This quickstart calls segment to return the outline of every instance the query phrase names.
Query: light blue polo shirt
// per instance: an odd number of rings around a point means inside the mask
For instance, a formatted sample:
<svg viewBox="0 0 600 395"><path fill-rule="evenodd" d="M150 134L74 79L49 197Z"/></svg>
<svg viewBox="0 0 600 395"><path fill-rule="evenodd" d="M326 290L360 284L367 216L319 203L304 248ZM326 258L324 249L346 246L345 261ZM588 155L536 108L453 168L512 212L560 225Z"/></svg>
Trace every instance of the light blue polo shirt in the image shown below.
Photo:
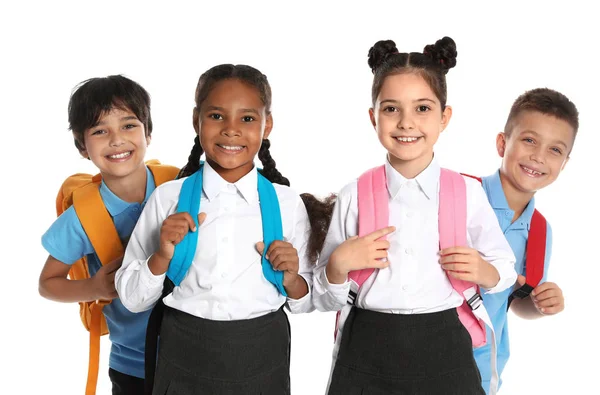
<svg viewBox="0 0 600 395"><path fill-rule="evenodd" d="M525 275L526 261L525 263L526 246L531 220L536 205L533 197L517 221L511 222L515 212L509 208L502 186L500 178L500 172L496 171L493 175L482 178L482 184L491 205L495 212L502 230L516 258L515 270L518 274ZM509 358L509 339L507 317L507 311L508 299L514 288L510 288L502 292L492 294L482 293L483 302L490 317L496 333L498 358L497 362L498 374L501 375ZM491 349L490 344L474 350L474 355L482 377L482 384L487 394L489 389L491 374ZM542 282L546 281L551 253L552 239L552 232L549 223L547 227L545 262ZM492 339L490 331L488 327L487 339Z"/></svg>
<svg viewBox="0 0 600 395"><path fill-rule="evenodd" d="M124 307L117 297L108 305L103 308L109 331L109 337L112 344L109 361L109 367L119 372L140 378L144 378L144 355L146 328L151 310L140 313L132 313ZM42 244L51 256L66 264L72 264L83 257L87 257L90 274L94 275L101 267L100 262L92 247L89 239L85 233L72 205L56 220L42 237ZM155 183L151 172L147 169L146 195L143 204L126 202L117 197L102 180L100 188L100 194L108 211L112 218L119 236L125 246L138 220L145 203L155 189Z"/></svg>

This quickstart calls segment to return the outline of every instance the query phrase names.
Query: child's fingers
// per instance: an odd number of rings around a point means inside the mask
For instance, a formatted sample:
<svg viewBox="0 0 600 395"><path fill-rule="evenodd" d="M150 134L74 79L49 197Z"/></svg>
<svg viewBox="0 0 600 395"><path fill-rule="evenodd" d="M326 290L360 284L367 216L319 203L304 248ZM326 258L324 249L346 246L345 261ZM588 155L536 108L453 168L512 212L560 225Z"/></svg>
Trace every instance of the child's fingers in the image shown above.
<svg viewBox="0 0 600 395"><path fill-rule="evenodd" d="M536 305L540 308L547 308L559 305L561 304L561 298L556 296L547 299L541 300L536 301Z"/></svg>
<svg viewBox="0 0 600 395"><path fill-rule="evenodd" d="M106 272L109 273L117 271L121 266L123 257L120 257L116 259L103 266L104 267Z"/></svg>
<svg viewBox="0 0 600 395"><path fill-rule="evenodd" d="M385 250L376 250L371 254L371 258L374 259L387 259L388 257L388 252Z"/></svg>
<svg viewBox="0 0 600 395"><path fill-rule="evenodd" d="M558 289L550 288L551 289L546 289L540 292L539 291L534 293L532 291L532 296L534 300L539 301L553 297L558 297L562 296L562 292Z"/></svg>
<svg viewBox="0 0 600 395"><path fill-rule="evenodd" d="M367 268L380 269L388 267L390 264L389 260L386 258L380 258L378 259L373 259L369 260L367 264L364 268Z"/></svg>
<svg viewBox="0 0 600 395"><path fill-rule="evenodd" d="M516 281L519 286L523 286L526 282L526 277L522 275L518 275L517 277L517 281Z"/></svg>
<svg viewBox="0 0 600 395"><path fill-rule="evenodd" d="M395 231L395 227L393 226L388 226L388 227L377 230L365 236L365 239L369 241L374 241L379 239Z"/></svg>
<svg viewBox="0 0 600 395"><path fill-rule="evenodd" d="M273 268L278 271L283 271L298 272L298 262L288 261L284 261L275 268L275 267Z"/></svg>
<svg viewBox="0 0 600 395"><path fill-rule="evenodd" d="M282 253L275 256L270 256L269 262L270 262L275 269L280 270L280 265L281 265L285 262L294 262L298 263L298 258L297 254L291 253Z"/></svg>
<svg viewBox="0 0 600 395"><path fill-rule="evenodd" d="M277 243L273 242L269 247L267 251L267 257L270 261L274 259L280 255L295 254L297 257L297 252L295 248L291 244L283 242Z"/></svg>
<svg viewBox="0 0 600 395"><path fill-rule="evenodd" d="M474 250L471 248L467 247L455 246L456 247L452 247L440 250L439 254L442 256L457 254L462 254L466 255L471 254Z"/></svg>
<svg viewBox="0 0 600 395"><path fill-rule="evenodd" d="M564 305L562 304L558 304L560 305L555 305L548 307L543 307L539 308L542 314L549 315L556 314L564 310Z"/></svg>
<svg viewBox="0 0 600 395"><path fill-rule="evenodd" d="M386 240L378 240L374 242L373 247L378 250L388 250L390 247L390 242Z"/></svg>
<svg viewBox="0 0 600 395"><path fill-rule="evenodd" d="M448 255L442 256L439 260L440 264L457 263L470 263L472 259L470 255L458 254L450 254L452 255Z"/></svg>
<svg viewBox="0 0 600 395"><path fill-rule="evenodd" d="M206 219L207 215L205 212L200 212L202 213L199 213L197 218L198 220L198 224L201 226Z"/></svg>
<svg viewBox="0 0 600 395"><path fill-rule="evenodd" d="M264 243L262 242L257 242L255 245L255 247L258 253L262 256L264 249Z"/></svg>
<svg viewBox="0 0 600 395"><path fill-rule="evenodd" d="M442 268L447 271L465 273L471 273L471 269L469 265L465 263L448 263L442 265Z"/></svg>
<svg viewBox="0 0 600 395"><path fill-rule="evenodd" d="M550 282L546 282L542 284L541 284L534 289L532 293L535 295L541 294L541 293L551 289L560 290L560 288L554 283Z"/></svg>
<svg viewBox="0 0 600 395"><path fill-rule="evenodd" d="M471 273L454 271L447 271L447 274L452 277L461 280L465 281L474 282L474 279Z"/></svg>

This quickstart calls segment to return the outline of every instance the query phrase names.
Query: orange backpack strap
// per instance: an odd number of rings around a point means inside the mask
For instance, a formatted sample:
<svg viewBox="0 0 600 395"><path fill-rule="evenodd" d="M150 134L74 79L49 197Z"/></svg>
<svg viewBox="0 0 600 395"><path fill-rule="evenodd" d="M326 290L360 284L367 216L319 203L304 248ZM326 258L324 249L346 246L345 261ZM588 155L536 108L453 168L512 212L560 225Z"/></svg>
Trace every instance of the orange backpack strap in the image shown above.
<svg viewBox="0 0 600 395"><path fill-rule="evenodd" d="M106 208L100 194L99 183L94 182L73 191L73 206L85 232L89 239L102 265L107 264L124 255L124 249L111 217ZM99 371L100 339L102 332L102 308L111 301L98 301L87 304L91 315L89 328L90 336L90 346L86 395L95 395Z"/></svg>
<svg viewBox="0 0 600 395"><path fill-rule="evenodd" d="M173 166L160 164L159 160L151 160L145 163L153 174L156 187L168 181L174 180L177 176L180 170L179 168Z"/></svg>

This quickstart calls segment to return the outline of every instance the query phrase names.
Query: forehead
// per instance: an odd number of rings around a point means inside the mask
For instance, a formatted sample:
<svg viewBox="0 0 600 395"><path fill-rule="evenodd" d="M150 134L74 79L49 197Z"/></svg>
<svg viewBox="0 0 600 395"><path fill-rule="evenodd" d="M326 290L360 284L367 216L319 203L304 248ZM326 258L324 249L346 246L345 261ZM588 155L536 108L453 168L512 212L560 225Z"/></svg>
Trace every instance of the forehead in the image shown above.
<svg viewBox="0 0 600 395"><path fill-rule="evenodd" d="M535 111L523 111L514 120L512 133L516 135L520 135L528 133L533 133L537 135L541 138L549 142L562 143L570 149L574 143L575 133L571 125L566 121L551 115Z"/></svg>
<svg viewBox="0 0 600 395"><path fill-rule="evenodd" d="M109 109L100 113L96 123L98 123L113 120L120 120L123 118L129 118L133 117L137 119L137 116L127 107L123 105L118 106L114 106Z"/></svg>
<svg viewBox="0 0 600 395"><path fill-rule="evenodd" d="M242 106L241 107L257 109L264 107L264 104L261 99L259 90L257 88L250 84L237 79L227 79L215 83L208 94L206 99L203 104L206 105L216 106L225 108Z"/></svg>
<svg viewBox="0 0 600 395"><path fill-rule="evenodd" d="M396 74L386 77L381 88L378 99L383 100L389 99L396 100L416 100L425 98L439 102L437 97L426 80L418 72L405 72L407 73Z"/></svg>

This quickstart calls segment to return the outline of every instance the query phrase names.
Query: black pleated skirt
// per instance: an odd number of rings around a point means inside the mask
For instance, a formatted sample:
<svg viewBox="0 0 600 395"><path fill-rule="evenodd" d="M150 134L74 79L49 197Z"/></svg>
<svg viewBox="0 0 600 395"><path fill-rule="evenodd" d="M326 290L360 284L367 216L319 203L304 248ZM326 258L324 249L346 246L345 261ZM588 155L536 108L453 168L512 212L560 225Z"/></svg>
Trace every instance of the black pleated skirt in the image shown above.
<svg viewBox="0 0 600 395"><path fill-rule="evenodd" d="M166 306L161 329L153 395L236 395L240 394L259 395L285 395L290 393L289 367L290 363L290 330L288 318L283 309L254 319L231 321L216 321L199 318Z"/></svg>
<svg viewBox="0 0 600 395"><path fill-rule="evenodd" d="M353 307L344 325L340 346L330 382L328 395L486 395L481 385L481 378L473 355L471 338L459 319L455 309L434 313L409 315L380 313Z"/></svg>

